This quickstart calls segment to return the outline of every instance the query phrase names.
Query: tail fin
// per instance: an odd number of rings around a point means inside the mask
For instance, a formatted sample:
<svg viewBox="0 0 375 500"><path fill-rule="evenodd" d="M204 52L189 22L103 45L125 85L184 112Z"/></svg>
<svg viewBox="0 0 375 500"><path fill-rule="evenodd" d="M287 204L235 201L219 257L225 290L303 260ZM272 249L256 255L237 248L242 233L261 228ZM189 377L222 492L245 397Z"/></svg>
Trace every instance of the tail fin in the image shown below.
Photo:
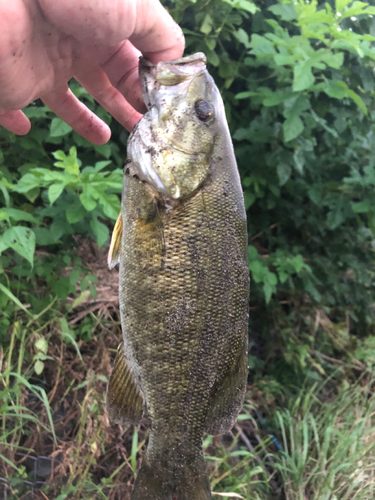
<svg viewBox="0 0 375 500"><path fill-rule="evenodd" d="M137 476L131 500L210 500L212 499L209 481L203 456L199 454L192 460L180 460L175 456L171 456L173 452L171 447L167 452L149 460L146 453ZM169 454L170 460L167 459Z"/></svg>

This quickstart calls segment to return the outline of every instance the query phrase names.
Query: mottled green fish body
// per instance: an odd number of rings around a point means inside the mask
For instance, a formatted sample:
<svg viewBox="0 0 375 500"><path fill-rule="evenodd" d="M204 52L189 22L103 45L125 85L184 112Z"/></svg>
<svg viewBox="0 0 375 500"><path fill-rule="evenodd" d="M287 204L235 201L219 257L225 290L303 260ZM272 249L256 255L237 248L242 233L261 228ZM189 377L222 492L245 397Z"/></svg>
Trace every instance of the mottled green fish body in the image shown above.
<svg viewBox="0 0 375 500"><path fill-rule="evenodd" d="M247 347L249 283L246 218L242 190L221 97L213 80L207 72L203 53L188 57L156 65L141 60L140 71L148 111L129 138L127 163L125 169L121 217L123 230L115 230L111 262L120 261L120 304L123 338L109 385L108 406L110 414L116 421L137 423L144 414L152 423L147 451L135 483L132 500L206 500L212 498L202 452L203 433L219 434L229 431L237 418L245 394L247 374Z"/></svg>

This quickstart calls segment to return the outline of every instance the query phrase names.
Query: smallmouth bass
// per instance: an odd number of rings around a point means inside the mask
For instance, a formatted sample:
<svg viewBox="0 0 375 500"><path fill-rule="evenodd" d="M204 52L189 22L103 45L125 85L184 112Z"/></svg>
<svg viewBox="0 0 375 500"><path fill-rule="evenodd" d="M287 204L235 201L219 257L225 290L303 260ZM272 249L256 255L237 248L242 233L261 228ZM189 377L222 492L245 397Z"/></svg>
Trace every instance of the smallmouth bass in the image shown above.
<svg viewBox="0 0 375 500"><path fill-rule="evenodd" d="M246 388L247 371L249 275L247 257L247 237L246 216L240 180L221 96L207 69L205 54L199 54L154 65L144 59L140 59L140 76L148 111L133 130L128 142L128 158L125 166L121 213L115 227L109 257L110 268L120 261L119 293L123 341L119 348L108 390L107 406L112 419L122 423L137 423L145 415L151 423L149 443L135 483L132 500L209 500L211 495L202 449L203 433L220 434L231 430L241 408Z"/></svg>

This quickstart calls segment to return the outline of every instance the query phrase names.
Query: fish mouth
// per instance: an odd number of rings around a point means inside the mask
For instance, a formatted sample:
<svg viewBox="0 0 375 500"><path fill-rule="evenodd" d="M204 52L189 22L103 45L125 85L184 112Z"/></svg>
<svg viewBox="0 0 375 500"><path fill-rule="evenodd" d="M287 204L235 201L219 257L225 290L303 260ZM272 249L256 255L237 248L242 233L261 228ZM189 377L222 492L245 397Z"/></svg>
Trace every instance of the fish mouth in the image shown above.
<svg viewBox="0 0 375 500"><path fill-rule="evenodd" d="M139 64L139 74L142 86L144 100L148 110L156 103L155 95L161 86L168 87L175 87L185 83L189 84L193 78L197 76L206 70L206 57L204 53L199 52L189 56L176 59L166 62L162 61L155 64L143 57L140 57Z"/></svg>

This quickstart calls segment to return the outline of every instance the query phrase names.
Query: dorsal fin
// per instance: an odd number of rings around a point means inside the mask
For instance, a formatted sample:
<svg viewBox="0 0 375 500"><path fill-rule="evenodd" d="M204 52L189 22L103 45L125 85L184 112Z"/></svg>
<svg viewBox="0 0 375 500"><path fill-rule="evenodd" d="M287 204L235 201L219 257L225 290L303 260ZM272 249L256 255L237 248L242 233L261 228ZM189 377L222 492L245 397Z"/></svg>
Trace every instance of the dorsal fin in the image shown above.
<svg viewBox="0 0 375 500"><path fill-rule="evenodd" d="M109 269L111 269L120 262L120 255L122 238L123 226L122 216L120 212L115 225L112 235L110 247L108 255L108 265Z"/></svg>

